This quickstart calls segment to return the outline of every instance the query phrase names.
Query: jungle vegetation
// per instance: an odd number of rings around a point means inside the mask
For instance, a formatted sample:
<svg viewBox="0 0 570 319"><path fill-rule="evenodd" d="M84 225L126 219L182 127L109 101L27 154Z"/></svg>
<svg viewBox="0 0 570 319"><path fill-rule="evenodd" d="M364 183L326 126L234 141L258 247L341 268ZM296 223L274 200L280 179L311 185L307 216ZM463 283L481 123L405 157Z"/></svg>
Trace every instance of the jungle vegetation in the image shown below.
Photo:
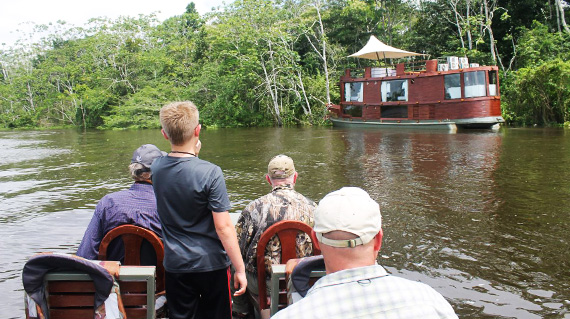
<svg viewBox="0 0 570 319"><path fill-rule="evenodd" d="M158 110L167 102L177 100L193 100L200 109L202 122L209 126L321 125L325 123L325 103L339 101L337 79L346 67L362 67L378 62L353 59L346 56L361 48L372 34L387 44L404 49L428 54L433 58L451 55L466 56L473 62L498 65L500 69L503 116L509 123L525 125L558 125L570 122L570 31L564 19L569 7L565 0L237 0L200 17L192 2L180 15L159 22L154 15L112 19L100 18L92 19L84 26L68 26L64 21L36 26L35 35L43 35L36 42L19 41L13 46L0 45L0 128L74 127L112 129L159 127Z"/></svg>

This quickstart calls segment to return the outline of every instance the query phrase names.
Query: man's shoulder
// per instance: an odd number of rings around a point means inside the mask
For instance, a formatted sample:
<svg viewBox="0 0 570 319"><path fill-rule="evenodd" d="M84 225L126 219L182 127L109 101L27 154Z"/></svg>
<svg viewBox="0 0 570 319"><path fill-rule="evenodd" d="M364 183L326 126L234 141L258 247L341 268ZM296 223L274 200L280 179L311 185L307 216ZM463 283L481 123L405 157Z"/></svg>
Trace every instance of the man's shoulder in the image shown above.
<svg viewBox="0 0 570 319"><path fill-rule="evenodd" d="M307 205L316 207L316 203L310 199L299 193L293 190L279 190L277 191L273 191L269 193L257 198L253 201L249 202L246 208L253 208L257 206L279 202L279 203L285 201L301 203Z"/></svg>
<svg viewBox="0 0 570 319"><path fill-rule="evenodd" d="M125 197L128 196L131 191L129 190L131 189L125 189L117 191L110 193L109 193L103 196L100 201L101 203L114 202L114 201Z"/></svg>
<svg viewBox="0 0 570 319"><path fill-rule="evenodd" d="M208 161L197 158L190 158L186 157L182 158L176 158L166 159L164 157L157 160L152 164L151 169L153 172L153 176L164 178L170 178L174 176L180 177L181 176L188 176L201 178L205 177L216 178L223 175L221 168L217 165Z"/></svg>
<svg viewBox="0 0 570 319"><path fill-rule="evenodd" d="M198 157L172 157L164 156L156 159L151 166L151 169L159 168L163 166L167 166L169 163L176 162L188 163L188 164L205 168L207 167L212 168L219 168L219 166L211 162L202 159Z"/></svg>
<svg viewBox="0 0 570 319"><path fill-rule="evenodd" d="M255 206L263 203L267 203L273 201L275 197L276 196L272 193L274 192L270 192L257 198L253 200L247 204L248 207Z"/></svg>
<svg viewBox="0 0 570 319"><path fill-rule="evenodd" d="M208 161L200 159L201 158L195 158L194 160L189 163L192 167L192 171L197 174L212 175L222 174L222 169L217 165Z"/></svg>
<svg viewBox="0 0 570 319"><path fill-rule="evenodd" d="M422 291L431 293L437 295L441 295L435 289L427 284L418 281L412 280L398 276L390 275L391 276L386 276L386 280L391 287L395 290L406 290L418 292Z"/></svg>
<svg viewBox="0 0 570 319"><path fill-rule="evenodd" d="M298 194L299 198L301 198L308 204L316 207L317 206L316 202L311 199L300 193L296 192Z"/></svg>
<svg viewBox="0 0 570 319"><path fill-rule="evenodd" d="M297 318L303 318L307 319L316 318L322 318L322 313L318 312L326 302L326 299L315 300L315 297L306 297L290 305L276 313L272 318L276 319Z"/></svg>
<svg viewBox="0 0 570 319"><path fill-rule="evenodd" d="M284 189L277 189L266 195L267 196L275 196L287 198L293 201L303 202L311 205L315 205L316 206L315 202L304 195L300 193L294 189L282 188Z"/></svg>

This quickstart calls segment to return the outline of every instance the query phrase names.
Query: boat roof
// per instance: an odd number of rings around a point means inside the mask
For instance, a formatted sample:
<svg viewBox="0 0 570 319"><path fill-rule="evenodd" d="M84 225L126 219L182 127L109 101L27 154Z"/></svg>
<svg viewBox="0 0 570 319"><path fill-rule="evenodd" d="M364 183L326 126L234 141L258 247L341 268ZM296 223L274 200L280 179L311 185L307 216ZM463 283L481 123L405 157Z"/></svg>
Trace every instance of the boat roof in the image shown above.
<svg viewBox="0 0 570 319"><path fill-rule="evenodd" d="M363 58L368 59L377 60L389 58L401 58L411 56L415 56L426 55L423 54L407 51L392 47L384 43L379 40L372 34L368 42L362 49L357 52L353 54L349 55L349 57Z"/></svg>

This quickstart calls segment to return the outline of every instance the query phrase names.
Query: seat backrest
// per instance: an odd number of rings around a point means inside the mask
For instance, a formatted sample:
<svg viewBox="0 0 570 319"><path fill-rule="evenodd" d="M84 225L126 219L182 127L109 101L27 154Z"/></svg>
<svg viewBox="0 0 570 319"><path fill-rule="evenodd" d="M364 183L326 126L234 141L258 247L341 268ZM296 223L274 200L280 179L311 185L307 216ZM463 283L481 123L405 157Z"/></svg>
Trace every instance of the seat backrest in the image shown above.
<svg viewBox="0 0 570 319"><path fill-rule="evenodd" d="M98 316L112 313L118 310L131 319L155 319L155 282L156 266L122 266L116 261L97 261L89 260L73 255L50 253L40 253L31 257L24 266L22 273L22 282L25 292L25 301L26 319L48 318L53 319L93 319L97 310ZM122 298L116 298L119 292Z"/></svg>
<svg viewBox="0 0 570 319"><path fill-rule="evenodd" d="M68 271L66 272L56 272L46 275L47 293L50 319L90 319L94 318L93 302L95 290L94 283L87 275L81 273ZM149 280L154 279L154 267L137 267L121 266L120 276L122 279L118 281L120 288L122 302L128 319L148 319L155 318L154 311L155 294L152 290L154 287L154 281L149 288ZM30 319L33 317L25 316Z"/></svg>
<svg viewBox="0 0 570 319"><path fill-rule="evenodd" d="M137 266L141 265L141 247L143 244L143 239L149 242L152 246L156 254L156 291L159 293L165 290L164 285L165 272L163 264L164 254L164 246L162 240L152 231L138 226L130 225L121 225L111 230L105 235L100 244L98 259L101 260L107 260L107 252L109 245L115 238L120 237L124 244L125 257L124 258L123 265Z"/></svg>
<svg viewBox="0 0 570 319"><path fill-rule="evenodd" d="M317 280L326 275L326 269L323 256L321 255L315 256L291 259L287 261L285 269L287 286L286 285L287 297L287 304L290 305L295 302L296 302L305 297L309 289L314 285Z"/></svg>
<svg viewBox="0 0 570 319"><path fill-rule="evenodd" d="M265 249L272 236L277 235L281 244L281 263L284 264L290 259L297 258L296 253L296 237L299 232L303 232L309 235L312 241L313 255L317 255L321 253L315 246L316 239L312 232L312 228L308 225L302 222L294 220L284 220L276 223L266 229L261 235L257 245L257 250L256 254L257 262L259 297L259 305L260 309L267 309L269 305L267 300L265 260Z"/></svg>

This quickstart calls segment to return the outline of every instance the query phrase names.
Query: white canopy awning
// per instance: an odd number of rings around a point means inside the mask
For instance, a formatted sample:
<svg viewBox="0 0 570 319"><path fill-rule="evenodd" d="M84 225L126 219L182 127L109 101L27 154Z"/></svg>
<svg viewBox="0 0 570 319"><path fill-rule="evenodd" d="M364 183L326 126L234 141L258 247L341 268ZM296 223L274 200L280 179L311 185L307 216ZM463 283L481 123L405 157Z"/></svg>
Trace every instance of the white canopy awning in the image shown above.
<svg viewBox="0 0 570 319"><path fill-rule="evenodd" d="M377 60L389 58L399 58L411 56L415 56L426 55L407 51L395 48L385 44L379 40L372 34L368 42L362 49L348 57L353 57L370 59Z"/></svg>

